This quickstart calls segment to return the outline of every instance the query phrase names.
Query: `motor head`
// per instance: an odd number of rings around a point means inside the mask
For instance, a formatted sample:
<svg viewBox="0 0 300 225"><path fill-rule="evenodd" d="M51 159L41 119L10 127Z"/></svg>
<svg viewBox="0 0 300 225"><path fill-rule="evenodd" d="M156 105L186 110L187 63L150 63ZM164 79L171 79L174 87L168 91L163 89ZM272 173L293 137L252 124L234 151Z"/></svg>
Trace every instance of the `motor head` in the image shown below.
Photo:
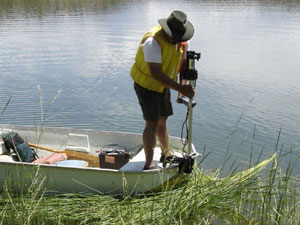
<svg viewBox="0 0 300 225"><path fill-rule="evenodd" d="M195 68L195 60L199 61L200 57L201 57L201 53L197 53L194 51L187 51L186 66L185 70L182 73L182 78L186 80L196 80L198 77L198 73L196 69Z"/></svg>

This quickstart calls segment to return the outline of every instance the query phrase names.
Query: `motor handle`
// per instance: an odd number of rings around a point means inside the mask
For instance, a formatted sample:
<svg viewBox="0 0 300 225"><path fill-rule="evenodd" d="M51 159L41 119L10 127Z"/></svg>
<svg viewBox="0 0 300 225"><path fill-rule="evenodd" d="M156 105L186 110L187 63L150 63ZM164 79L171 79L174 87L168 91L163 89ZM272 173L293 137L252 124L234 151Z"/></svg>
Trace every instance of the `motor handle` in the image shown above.
<svg viewBox="0 0 300 225"><path fill-rule="evenodd" d="M189 99L186 97L180 96L182 97L179 97L177 98L178 102L183 104L187 106L188 108L189 104ZM192 106L193 108L196 104L196 101L192 100Z"/></svg>

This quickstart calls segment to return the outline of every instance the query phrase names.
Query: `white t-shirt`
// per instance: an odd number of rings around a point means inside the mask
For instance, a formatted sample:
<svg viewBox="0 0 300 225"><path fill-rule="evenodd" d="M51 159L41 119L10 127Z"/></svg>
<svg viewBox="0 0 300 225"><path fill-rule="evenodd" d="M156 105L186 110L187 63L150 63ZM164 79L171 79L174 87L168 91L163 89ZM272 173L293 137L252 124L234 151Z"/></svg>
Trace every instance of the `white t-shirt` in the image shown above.
<svg viewBox="0 0 300 225"><path fill-rule="evenodd" d="M161 63L161 48L157 41L152 37L148 37L145 41L142 46L143 46L143 50L144 56L146 62ZM189 48L189 44L187 41L187 51ZM177 48L177 44L176 45L175 43L174 48ZM186 57L186 53L185 56L183 57Z"/></svg>

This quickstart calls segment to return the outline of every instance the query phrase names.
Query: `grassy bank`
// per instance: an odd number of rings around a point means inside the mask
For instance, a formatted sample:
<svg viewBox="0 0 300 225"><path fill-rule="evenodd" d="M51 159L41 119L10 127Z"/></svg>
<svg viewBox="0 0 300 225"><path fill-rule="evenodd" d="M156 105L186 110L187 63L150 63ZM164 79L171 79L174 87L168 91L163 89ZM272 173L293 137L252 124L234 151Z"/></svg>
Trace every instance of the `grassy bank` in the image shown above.
<svg viewBox="0 0 300 225"><path fill-rule="evenodd" d="M277 164L278 158L274 155L247 170L239 172L231 176L222 178L216 173L209 175L198 169L192 174L187 183L179 188L150 195L138 196L124 196L120 197L95 195L86 196L74 195L56 195L38 194L41 190L41 180L36 180L26 193L14 195L7 188L0 196L0 224L299 224L300 220L299 201L297 190L298 180L290 176L291 168L283 173Z"/></svg>

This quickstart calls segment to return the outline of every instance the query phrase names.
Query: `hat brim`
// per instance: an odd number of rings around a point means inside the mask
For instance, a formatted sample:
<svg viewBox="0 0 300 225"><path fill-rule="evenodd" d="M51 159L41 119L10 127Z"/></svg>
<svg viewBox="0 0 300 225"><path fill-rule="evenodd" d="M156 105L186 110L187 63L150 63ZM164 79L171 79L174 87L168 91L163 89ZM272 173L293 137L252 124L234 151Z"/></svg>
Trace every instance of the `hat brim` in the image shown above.
<svg viewBox="0 0 300 225"><path fill-rule="evenodd" d="M158 22L161 26L165 33L173 40L179 42L183 42L188 40L191 39L194 33L194 28L192 24L188 21L186 21L186 31L183 35L177 34L179 33L172 32L172 31L169 27L167 23L167 19L159 19Z"/></svg>

